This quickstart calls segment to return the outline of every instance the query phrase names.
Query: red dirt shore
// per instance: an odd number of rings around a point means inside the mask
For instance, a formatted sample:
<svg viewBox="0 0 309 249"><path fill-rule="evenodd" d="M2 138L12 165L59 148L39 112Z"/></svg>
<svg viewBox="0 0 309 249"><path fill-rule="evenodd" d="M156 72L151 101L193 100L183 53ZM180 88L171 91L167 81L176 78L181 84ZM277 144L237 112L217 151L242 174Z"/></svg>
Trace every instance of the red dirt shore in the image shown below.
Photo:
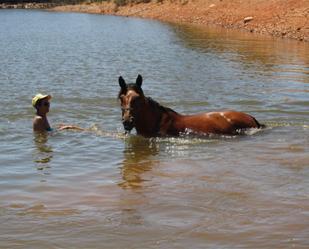
<svg viewBox="0 0 309 249"><path fill-rule="evenodd" d="M198 24L207 26L214 25L226 28L243 30L254 33L268 34L273 36L294 39L302 41L309 41L309 0L164 0L161 2L156 2L133 4L122 6L117 6L114 2L93 3L89 4L60 6L53 8L54 11L67 11L128 16L155 19L175 23L187 23Z"/></svg>

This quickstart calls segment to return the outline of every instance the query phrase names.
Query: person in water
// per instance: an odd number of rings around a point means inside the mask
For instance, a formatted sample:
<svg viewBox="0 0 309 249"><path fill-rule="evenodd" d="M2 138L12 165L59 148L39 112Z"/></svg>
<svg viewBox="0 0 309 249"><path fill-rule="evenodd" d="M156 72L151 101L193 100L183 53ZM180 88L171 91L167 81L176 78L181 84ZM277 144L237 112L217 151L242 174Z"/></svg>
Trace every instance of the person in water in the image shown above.
<svg viewBox="0 0 309 249"><path fill-rule="evenodd" d="M32 101L32 105L36 110L36 115L33 120L33 130L37 132L49 131L53 130L50 125L47 118L47 113L48 113L50 109L50 105L51 95L44 95L39 93L33 97ZM56 128L59 130L69 129L78 130L83 130L85 129L76 126L70 125L63 125L63 124Z"/></svg>

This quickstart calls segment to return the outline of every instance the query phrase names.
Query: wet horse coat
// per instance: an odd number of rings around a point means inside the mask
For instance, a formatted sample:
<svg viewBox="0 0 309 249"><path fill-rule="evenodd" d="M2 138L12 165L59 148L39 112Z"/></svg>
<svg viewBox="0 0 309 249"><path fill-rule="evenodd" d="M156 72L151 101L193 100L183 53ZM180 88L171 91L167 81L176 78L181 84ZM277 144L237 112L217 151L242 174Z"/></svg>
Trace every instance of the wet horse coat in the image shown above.
<svg viewBox="0 0 309 249"><path fill-rule="evenodd" d="M169 108L163 106L149 97L146 98L141 87L143 79L141 75L138 75L135 84L127 84L121 76L119 78L119 84L121 88L118 97L121 102L122 116L122 120L125 130L128 132L135 128L138 134L148 137L157 136L177 136L183 133L188 132L199 134L214 134L231 135L240 134L240 131L250 128L260 128L263 126L253 117L243 112L231 111L213 112L190 115L182 115Z"/></svg>

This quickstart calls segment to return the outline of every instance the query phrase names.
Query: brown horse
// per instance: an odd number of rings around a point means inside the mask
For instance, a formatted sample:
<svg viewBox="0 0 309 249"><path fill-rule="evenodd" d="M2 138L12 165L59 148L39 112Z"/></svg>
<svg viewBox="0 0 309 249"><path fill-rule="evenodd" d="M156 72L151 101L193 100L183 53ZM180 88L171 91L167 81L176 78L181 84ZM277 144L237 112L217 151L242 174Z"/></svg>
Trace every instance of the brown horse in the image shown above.
<svg viewBox="0 0 309 249"><path fill-rule="evenodd" d="M143 79L141 75L137 76L136 83L126 84L125 80L120 75L119 80L119 84L121 88L117 98L121 101L122 117L122 121L125 131L130 132L134 127L138 134L146 137L161 136L177 136L183 133L190 132L203 135L212 134L233 135L240 134L244 129L253 128L259 128L264 127L255 118L245 113L234 111L213 112L191 115L182 115L169 108L163 106L149 97L146 98L141 87Z"/></svg>

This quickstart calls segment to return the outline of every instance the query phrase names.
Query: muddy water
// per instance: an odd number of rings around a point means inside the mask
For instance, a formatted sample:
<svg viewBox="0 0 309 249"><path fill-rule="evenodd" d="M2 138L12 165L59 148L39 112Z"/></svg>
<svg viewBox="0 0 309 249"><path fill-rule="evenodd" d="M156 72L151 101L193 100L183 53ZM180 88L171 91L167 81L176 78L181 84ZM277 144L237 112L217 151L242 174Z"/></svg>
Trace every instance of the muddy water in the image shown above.
<svg viewBox="0 0 309 249"><path fill-rule="evenodd" d="M53 13L38 11L0 10L0 17L0 142L0 248L308 248L309 223L308 219L309 159L309 49L308 44L190 26L174 26L151 21L97 15ZM191 137L146 139L135 135L124 136L121 124L119 104L116 99L119 74L129 81L134 81L138 73L144 75L144 93L181 113L193 113L230 108L250 113L269 127L262 131L249 131L245 137ZM33 135L31 121L34 114L30 98L37 92L45 92L53 95L49 117L51 124L70 123L90 128L89 132L56 132L46 135Z"/></svg>

